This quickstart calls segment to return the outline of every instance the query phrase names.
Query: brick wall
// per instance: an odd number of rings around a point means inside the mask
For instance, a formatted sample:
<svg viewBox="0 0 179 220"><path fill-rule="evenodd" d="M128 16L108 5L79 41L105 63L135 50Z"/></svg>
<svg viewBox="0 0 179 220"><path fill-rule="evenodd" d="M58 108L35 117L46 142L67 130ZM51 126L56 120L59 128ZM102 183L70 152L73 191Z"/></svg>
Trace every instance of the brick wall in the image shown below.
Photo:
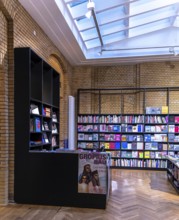
<svg viewBox="0 0 179 220"><path fill-rule="evenodd" d="M107 66L109 67L88 67L88 71L85 67L78 67L74 68L73 85L73 93L77 96L77 89L79 88L100 89L112 88L111 89L119 88L154 87L154 88L163 87L175 87L179 86L179 77L178 73L179 69L179 62L162 62L160 63L146 63L135 65ZM146 100L145 106L143 104L144 96L143 92L127 90L120 94L116 95L106 94L107 92L103 91L101 97L101 113L109 113L114 114L121 113L143 113L143 109L146 106L163 106L167 104L167 93L163 91L148 92L146 93L145 102ZM80 113L97 113L99 110L99 95L96 93L91 94L86 92L81 95L80 104ZM179 92L173 90L170 94L170 113L174 113L178 112L179 106ZM88 81L86 77L86 73L90 78Z"/></svg>
<svg viewBox="0 0 179 220"><path fill-rule="evenodd" d="M63 80L62 85L62 90L63 95L60 100L60 111L62 115L60 115L60 136L61 144L67 137L67 115L66 117L67 109L67 98L71 93L71 75L72 69L68 62L47 36L31 17L23 8L17 0L0 0L0 22L1 32L0 39L1 41L0 48L0 112L1 116L0 121L0 131L1 129L0 138L0 204L7 204L9 200L13 200L14 190L13 192L14 184L14 113L14 80L13 47L30 47L43 59L54 67L59 72ZM55 56L56 60L52 62L51 56ZM34 30L36 31L36 35L33 34Z"/></svg>

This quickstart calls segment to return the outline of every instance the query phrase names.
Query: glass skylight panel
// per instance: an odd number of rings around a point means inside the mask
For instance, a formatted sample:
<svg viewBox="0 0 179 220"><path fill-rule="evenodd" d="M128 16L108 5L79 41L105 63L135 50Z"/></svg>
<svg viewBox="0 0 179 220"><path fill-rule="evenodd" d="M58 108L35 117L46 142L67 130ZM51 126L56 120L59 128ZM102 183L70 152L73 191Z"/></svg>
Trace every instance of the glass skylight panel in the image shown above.
<svg viewBox="0 0 179 220"><path fill-rule="evenodd" d="M120 31L124 29L125 28L124 21L125 20L121 20L119 21L114 22L110 23L109 23L105 25L100 26L100 30L102 35L106 35Z"/></svg>
<svg viewBox="0 0 179 220"><path fill-rule="evenodd" d="M124 11L124 7L122 6L123 7L118 7L102 12L98 14L97 15L97 19L100 25L101 25L115 21L116 21L124 17L125 15Z"/></svg>
<svg viewBox="0 0 179 220"><path fill-rule="evenodd" d="M168 6L178 3L179 3L179 0L158 0L142 1L142 0L136 3L135 2L130 4L130 14L131 16L137 14L142 13L153 10ZM138 3L141 2L141 4ZM142 4L143 3L145 4Z"/></svg>
<svg viewBox="0 0 179 220"><path fill-rule="evenodd" d="M65 1L67 4L69 2L70 7L73 7L86 2L86 4L88 0L78 0L74 1L66 0Z"/></svg>
<svg viewBox="0 0 179 220"><path fill-rule="evenodd" d="M96 38L98 38L98 34L96 30L96 28L94 28L89 30L81 32L80 32L83 39L85 41Z"/></svg>
<svg viewBox="0 0 179 220"><path fill-rule="evenodd" d="M133 28L129 30L129 37L139 36L140 35L145 34L159 30L166 28L170 26L170 24L168 19L166 19L164 20L155 22L148 24Z"/></svg>
<svg viewBox="0 0 179 220"><path fill-rule="evenodd" d="M147 23L153 22L159 20L167 18L174 16L174 9L173 11L172 7L166 7L168 8L164 8L157 10L148 12L144 14L137 15L130 18L129 21L130 27L133 27Z"/></svg>
<svg viewBox="0 0 179 220"><path fill-rule="evenodd" d="M117 42L126 38L126 36L125 31L121 31L121 32L116 33L106 36L103 37L103 42L106 44L110 44L116 42Z"/></svg>
<svg viewBox="0 0 179 220"><path fill-rule="evenodd" d="M80 18L78 17L83 17L87 11L87 2L84 2L84 3L76 5L77 6L71 7L70 6L68 3L68 8L71 14L73 19Z"/></svg>
<svg viewBox="0 0 179 220"><path fill-rule="evenodd" d="M86 44L87 49L95 48L96 47L100 47L101 45L100 41L97 37L97 39L90 40L85 42L85 46Z"/></svg>
<svg viewBox="0 0 179 220"><path fill-rule="evenodd" d="M174 27L179 27L179 16L177 16L173 24Z"/></svg>
<svg viewBox="0 0 179 220"><path fill-rule="evenodd" d="M79 31L81 31L89 29L94 27L95 26L94 21L91 17L91 19L85 18L81 19L77 21L76 19L75 22L77 26Z"/></svg>

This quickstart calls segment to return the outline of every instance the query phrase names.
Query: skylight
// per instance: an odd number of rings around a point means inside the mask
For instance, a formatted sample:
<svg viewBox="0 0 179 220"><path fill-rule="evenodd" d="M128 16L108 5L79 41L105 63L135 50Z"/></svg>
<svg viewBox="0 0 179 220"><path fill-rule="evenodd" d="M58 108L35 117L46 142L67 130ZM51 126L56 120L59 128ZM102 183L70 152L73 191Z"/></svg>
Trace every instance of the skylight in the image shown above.
<svg viewBox="0 0 179 220"><path fill-rule="evenodd" d="M70 15L74 26L70 27L72 31L77 30L78 36L74 35L87 59L97 58L100 51L103 57L112 57L121 56L120 49L124 52L125 49L130 56L136 56L136 54L142 55L142 51L148 54L154 55L159 53L162 55L170 54L169 47L177 47L179 43L178 37L179 33L179 15L178 17L179 9L179 0L109 0L62 0L67 11ZM92 1L95 5L92 11L92 15L89 19L84 15L88 12L87 4ZM133 50L137 47L139 50ZM142 49L139 54L140 48ZM170 33L166 31L168 29Z"/></svg>

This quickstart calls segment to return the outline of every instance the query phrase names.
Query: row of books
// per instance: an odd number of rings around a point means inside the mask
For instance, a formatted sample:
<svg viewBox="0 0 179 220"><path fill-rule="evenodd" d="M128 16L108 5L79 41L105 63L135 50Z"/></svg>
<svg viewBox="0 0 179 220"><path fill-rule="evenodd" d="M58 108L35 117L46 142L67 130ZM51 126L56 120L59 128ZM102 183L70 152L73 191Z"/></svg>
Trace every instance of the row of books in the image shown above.
<svg viewBox="0 0 179 220"><path fill-rule="evenodd" d="M91 141L98 141L98 134L97 133L87 134L82 133L78 133L78 140L79 140L83 141L81 140L88 141L86 140Z"/></svg>
<svg viewBox="0 0 179 220"><path fill-rule="evenodd" d="M54 147L57 146L57 140L56 136L52 136L51 140L50 142L50 138L49 138L47 133L44 132L42 135L42 139L40 138L35 139L37 140L30 140L30 146L35 146L43 144L51 144L53 148Z"/></svg>
<svg viewBox="0 0 179 220"><path fill-rule="evenodd" d="M121 142L121 149L125 149L129 150L133 149L131 150L143 150L144 147L142 146L144 145L143 142L131 142L133 143L129 142Z"/></svg>
<svg viewBox="0 0 179 220"><path fill-rule="evenodd" d="M46 117L52 117L52 121L54 122L58 122L57 117L57 116L56 112L52 112L51 114L51 108L49 107L43 107L42 110L42 115ZM33 103L31 104L30 105L30 112L31 114L40 115L40 113L39 106Z"/></svg>
<svg viewBox="0 0 179 220"><path fill-rule="evenodd" d="M143 132L144 130L144 125L143 124L131 125L125 124L121 124L121 132Z"/></svg>
<svg viewBox="0 0 179 220"><path fill-rule="evenodd" d="M121 130L121 126L119 125L112 125L100 124L99 128L100 132L120 132Z"/></svg>
<svg viewBox="0 0 179 220"><path fill-rule="evenodd" d="M98 132L99 131L98 126L99 125L79 125L77 126L78 132Z"/></svg>
<svg viewBox="0 0 179 220"><path fill-rule="evenodd" d="M159 107L146 107L146 114L168 114L168 106L161 106Z"/></svg>
<svg viewBox="0 0 179 220"><path fill-rule="evenodd" d="M143 132L143 126L139 125L128 125L124 124L120 125L112 125L100 124L98 129L98 125L78 125L78 131L81 132L81 131L90 132L98 131L99 130L101 132L121 132L121 130L124 132ZM150 132L154 133L156 132L165 133L169 132L170 133L178 133L179 131L179 126L177 125L145 125L145 132Z"/></svg>
<svg viewBox="0 0 179 220"><path fill-rule="evenodd" d="M143 135L124 135L124 133L121 137L121 141L134 142L143 142Z"/></svg>
<svg viewBox="0 0 179 220"><path fill-rule="evenodd" d="M168 146L168 150L170 150L179 151L179 144L169 144Z"/></svg>
<svg viewBox="0 0 179 220"><path fill-rule="evenodd" d="M100 124L98 128L98 125L78 125L78 132L96 132L100 131L101 132L134 132L143 132L143 126L139 125L125 125L127 124L119 125L112 125ZM168 133L166 132L173 133L179 133L179 126L177 125L145 125L144 130L149 133Z"/></svg>
<svg viewBox="0 0 179 220"><path fill-rule="evenodd" d="M171 142L179 142L179 135L171 134L169 134L168 137L168 141Z"/></svg>
<svg viewBox="0 0 179 220"><path fill-rule="evenodd" d="M147 115L107 115L79 115L78 118L78 123L132 123L130 124L139 123L164 123L162 124L169 123L174 123L179 124L179 115L169 115L166 113L168 115L157 115L161 113L155 113L156 115L153 114L148 112Z"/></svg>
<svg viewBox="0 0 179 220"><path fill-rule="evenodd" d="M109 154L110 152L111 157L114 157L117 158L115 157L120 158L121 156L121 151L120 150L117 150L113 151L108 151ZM167 155L170 156L174 157L175 158L179 158L179 154L177 151L177 153L173 151L169 151ZM140 151L139 150L138 157L139 158L144 158L144 152ZM164 154L166 158L166 153L166 151ZM153 157L153 152L152 155Z"/></svg>
<svg viewBox="0 0 179 220"><path fill-rule="evenodd" d="M132 159L113 159L110 161L110 165L113 166L126 167L149 168L167 168L167 161L165 160L157 160L159 159L154 160L146 159L148 160Z"/></svg>
<svg viewBox="0 0 179 220"><path fill-rule="evenodd" d="M32 117L34 118L30 118L30 132L37 132L46 131L52 131L52 133L58 133L57 125L54 123L52 123L52 126L51 130L50 130L49 126L50 127L48 122L47 121L43 121L42 126L41 123L41 119L38 117Z"/></svg>
<svg viewBox="0 0 179 220"><path fill-rule="evenodd" d="M168 146L167 144L155 142L150 142L152 143L145 143L145 150L157 150L162 151L162 150L166 151Z"/></svg>
<svg viewBox="0 0 179 220"><path fill-rule="evenodd" d="M99 140L102 141L121 141L121 135L119 134L99 134Z"/></svg>
<svg viewBox="0 0 179 220"><path fill-rule="evenodd" d="M145 152L141 151L121 151L121 158L141 158L150 159L148 158L153 159L159 159L166 158L167 152L167 151L143 151Z"/></svg>
<svg viewBox="0 0 179 220"><path fill-rule="evenodd" d="M144 141L147 142L167 142L168 138L167 134L144 134Z"/></svg>
<svg viewBox="0 0 179 220"><path fill-rule="evenodd" d="M161 124L163 123L164 124L168 123L168 116L158 116L154 115L156 116L150 115L146 116L145 117L145 123L152 124L156 123Z"/></svg>
<svg viewBox="0 0 179 220"><path fill-rule="evenodd" d="M99 143L97 142L78 142L78 146L77 144L78 149L99 149Z"/></svg>
<svg viewBox="0 0 179 220"><path fill-rule="evenodd" d="M145 125L145 132L160 132L167 133L168 131L168 126L166 125Z"/></svg>

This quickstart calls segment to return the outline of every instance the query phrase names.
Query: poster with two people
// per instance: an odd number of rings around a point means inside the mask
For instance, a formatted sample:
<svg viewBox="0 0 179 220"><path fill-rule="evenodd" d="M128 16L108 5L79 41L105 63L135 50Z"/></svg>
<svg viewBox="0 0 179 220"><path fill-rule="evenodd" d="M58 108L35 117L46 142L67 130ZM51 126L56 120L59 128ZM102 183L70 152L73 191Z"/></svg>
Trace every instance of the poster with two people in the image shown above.
<svg viewBox="0 0 179 220"><path fill-rule="evenodd" d="M106 194L107 182L107 170L106 163L107 157L106 159L106 154L96 153L87 153L83 152L85 153L79 153L78 168L78 193L85 193L102 194Z"/></svg>

